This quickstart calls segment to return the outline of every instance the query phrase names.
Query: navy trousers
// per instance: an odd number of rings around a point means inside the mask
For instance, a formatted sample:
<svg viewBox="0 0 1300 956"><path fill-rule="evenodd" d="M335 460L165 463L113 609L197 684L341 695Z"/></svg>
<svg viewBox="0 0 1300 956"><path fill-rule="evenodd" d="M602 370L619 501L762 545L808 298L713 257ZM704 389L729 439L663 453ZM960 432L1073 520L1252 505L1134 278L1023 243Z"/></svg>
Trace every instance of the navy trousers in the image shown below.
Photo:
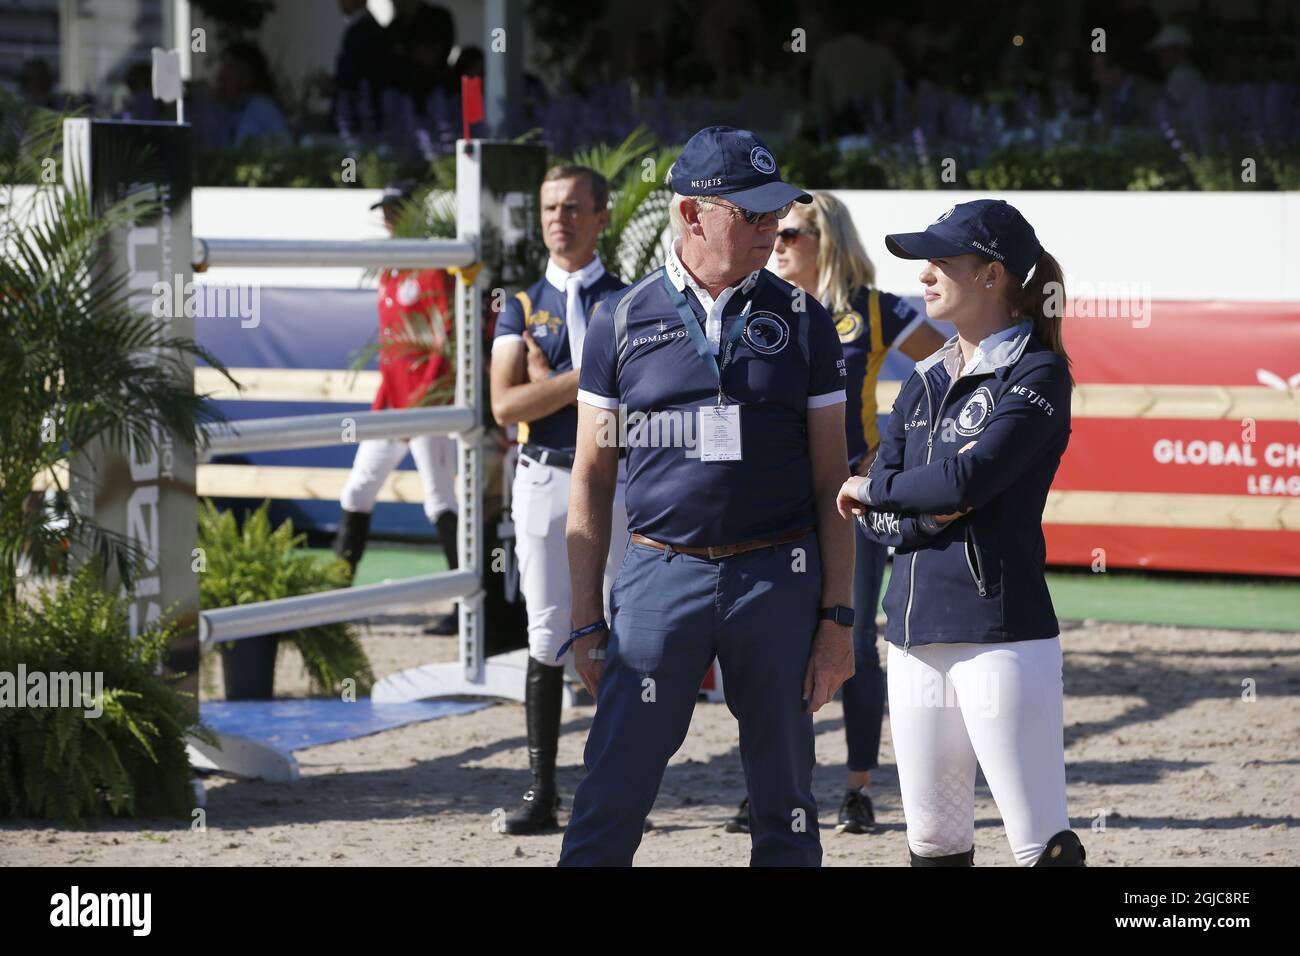
<svg viewBox="0 0 1300 956"><path fill-rule="evenodd" d="M701 683L716 655L721 665L726 703L739 724L740 750L750 796L752 865L819 866L822 857L811 777L815 760L813 723L802 699L802 685L818 621L822 574L815 533L794 542L713 561L630 543L611 595L611 635L598 688L597 707L584 755L587 774L575 793L572 815L564 836L560 865L630 866L668 762L685 739Z"/></svg>
<svg viewBox="0 0 1300 956"><path fill-rule="evenodd" d="M878 654L876 616L888 548L868 538L854 521L856 543L853 600L855 619L853 630L855 673L842 687L841 696L848 753L848 770L858 772L877 769L884 707L885 684Z"/></svg>

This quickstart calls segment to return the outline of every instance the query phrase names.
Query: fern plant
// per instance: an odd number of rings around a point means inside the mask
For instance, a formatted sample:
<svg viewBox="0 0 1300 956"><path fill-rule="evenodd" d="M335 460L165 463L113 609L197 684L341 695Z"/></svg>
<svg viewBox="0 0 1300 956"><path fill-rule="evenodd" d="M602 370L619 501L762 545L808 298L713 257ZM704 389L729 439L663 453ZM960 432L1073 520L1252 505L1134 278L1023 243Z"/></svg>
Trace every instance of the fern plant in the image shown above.
<svg viewBox="0 0 1300 956"><path fill-rule="evenodd" d="M268 514L269 500L246 516L241 529L232 511L220 512L208 498L199 507L199 545L203 550L206 568L200 575L200 606L208 609L234 606L348 587L352 576L348 563L340 559L321 560L302 549L308 535L296 532L289 519L273 529ZM345 679L354 679L357 695L368 694L375 678L354 626L346 621L285 632L279 636L298 647L315 693L338 693Z"/></svg>
<svg viewBox="0 0 1300 956"><path fill-rule="evenodd" d="M128 630L128 601L102 589L102 568L94 561L30 602L15 602L0 609L0 671L15 681L21 665L27 674L68 672L102 674L102 697L95 701L90 687L82 686L83 699L72 706L0 706L0 818L33 817L72 821L109 815L186 817L193 807L192 772L184 746L187 732L214 743L208 731L192 721L188 694L156 675L179 628L174 619L154 624L132 638Z"/></svg>
<svg viewBox="0 0 1300 956"><path fill-rule="evenodd" d="M680 152L680 147L659 149L653 135L645 127L637 127L620 143L614 145L600 144L574 154L567 162L593 168L606 178L611 187L610 222L598 240L597 248L607 267L619 273L625 281L634 281L662 264L665 251L661 241L669 220L669 201L672 195L665 183L666 173Z"/></svg>

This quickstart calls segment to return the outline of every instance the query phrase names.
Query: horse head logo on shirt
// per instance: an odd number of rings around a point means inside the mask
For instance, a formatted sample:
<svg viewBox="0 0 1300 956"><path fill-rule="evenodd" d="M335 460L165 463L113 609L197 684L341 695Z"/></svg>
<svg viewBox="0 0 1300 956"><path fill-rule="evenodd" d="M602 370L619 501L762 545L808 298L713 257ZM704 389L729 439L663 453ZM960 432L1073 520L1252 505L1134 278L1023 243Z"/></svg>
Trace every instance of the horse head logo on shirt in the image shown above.
<svg viewBox="0 0 1300 956"><path fill-rule="evenodd" d="M770 355L778 353L788 344L790 337L789 327L785 321L771 311L760 311L752 314L749 318L743 333L744 338L751 348L762 354Z"/></svg>
<svg viewBox="0 0 1300 956"><path fill-rule="evenodd" d="M958 434L969 437L978 434L986 425L994 406L993 398L987 387L981 386L973 393L959 412L955 428Z"/></svg>

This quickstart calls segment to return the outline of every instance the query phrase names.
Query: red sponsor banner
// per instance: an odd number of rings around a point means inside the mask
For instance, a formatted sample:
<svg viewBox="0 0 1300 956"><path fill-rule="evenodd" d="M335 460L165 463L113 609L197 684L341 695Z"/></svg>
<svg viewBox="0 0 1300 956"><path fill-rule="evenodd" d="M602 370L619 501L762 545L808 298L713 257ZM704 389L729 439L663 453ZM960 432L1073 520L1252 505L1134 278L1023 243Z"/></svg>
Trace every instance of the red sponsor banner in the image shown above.
<svg viewBox="0 0 1300 956"><path fill-rule="evenodd" d="M1289 542L1282 532L1223 530L1211 532L1200 529L1096 525L1044 525L1049 563L1090 566L1095 560L1094 552L1104 554L1105 566L1195 572L1218 571L1257 574L1297 575L1297 558L1294 531Z"/></svg>
<svg viewBox="0 0 1300 956"><path fill-rule="evenodd" d="M1055 482L1045 529L1051 563L1092 565L1102 553L1107 566L1300 576L1300 304L1164 302L1117 301L1072 302L1063 329L1077 384L1070 444Z"/></svg>
<svg viewBox="0 0 1300 956"><path fill-rule="evenodd" d="M1073 418L1069 449L1053 486L1054 490L1079 490L1133 492L1169 492L1224 495L1276 495L1300 498L1300 428L1296 423L1257 421L1255 441L1243 441L1242 434L1250 428L1237 421L1212 421L1157 419L1081 418Z"/></svg>

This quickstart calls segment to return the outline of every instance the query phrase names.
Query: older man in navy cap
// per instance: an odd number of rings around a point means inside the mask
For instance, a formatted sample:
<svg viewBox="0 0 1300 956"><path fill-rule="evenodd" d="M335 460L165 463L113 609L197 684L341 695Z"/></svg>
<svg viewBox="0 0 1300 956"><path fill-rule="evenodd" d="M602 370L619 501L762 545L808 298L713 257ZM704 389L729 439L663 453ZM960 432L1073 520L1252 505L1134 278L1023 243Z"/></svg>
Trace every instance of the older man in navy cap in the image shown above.
<svg viewBox="0 0 1300 956"><path fill-rule="evenodd" d="M579 672L598 700L584 758L588 774L577 790L560 865L630 865L667 764L685 737L701 681L715 657L721 662L727 704L739 722L740 748L751 800L752 865L820 865L821 851L811 777L815 759L812 716L853 672L851 629L852 529L836 512L836 494L848 470L844 431L845 369L832 319L819 303L765 270L780 219L794 201L810 202L808 194L782 180L772 153L749 131L710 126L691 138L670 173L674 242L665 266L604 301L587 334L579 383L579 423L567 531L572 587L572 648ZM611 622L604 621L600 580L609 542L620 442L627 445L626 500L631 541L611 596Z"/></svg>

